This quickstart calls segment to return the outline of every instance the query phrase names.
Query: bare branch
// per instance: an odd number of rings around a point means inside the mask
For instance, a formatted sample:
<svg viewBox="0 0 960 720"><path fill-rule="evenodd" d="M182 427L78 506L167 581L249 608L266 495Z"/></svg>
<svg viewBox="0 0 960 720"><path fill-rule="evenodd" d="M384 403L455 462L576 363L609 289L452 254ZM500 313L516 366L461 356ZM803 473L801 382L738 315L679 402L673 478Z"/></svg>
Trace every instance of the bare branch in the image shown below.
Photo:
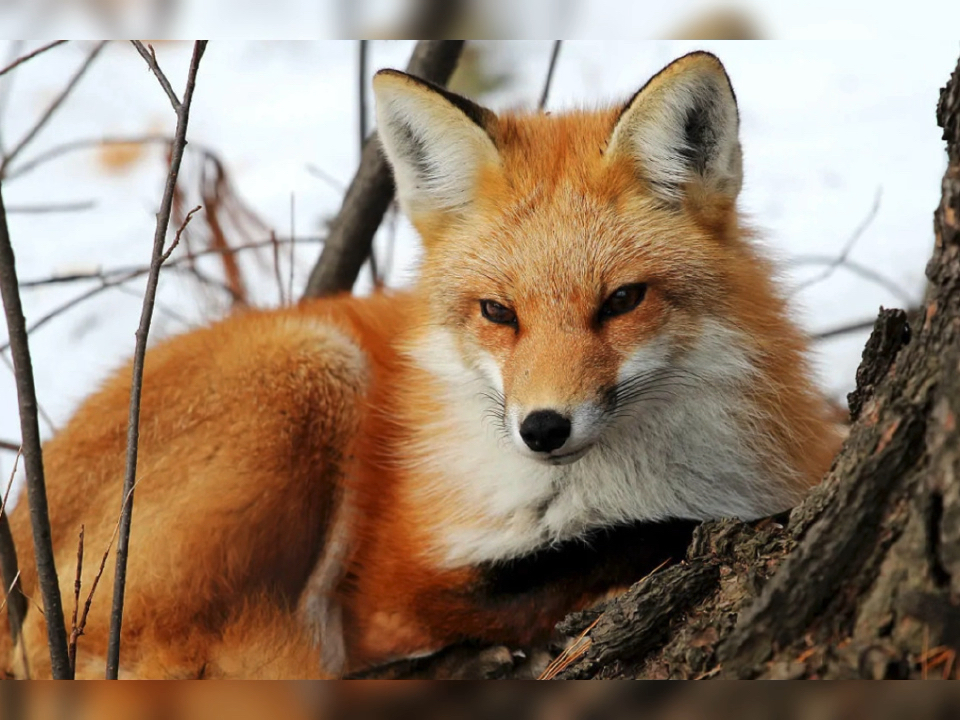
<svg viewBox="0 0 960 720"><path fill-rule="evenodd" d="M833 274L838 267L847 263L849 254L857 242L876 217L879 207L882 194L882 187L878 187L874 199L873 205L866 216L848 239L839 255L832 259L823 272L816 276L801 283L793 290L792 295L798 294L809 287L825 280ZM803 264L796 261L792 264Z"/></svg>
<svg viewBox="0 0 960 720"><path fill-rule="evenodd" d="M183 232L196 212L197 212L203 207L198 205L188 212L180 226L176 232L174 240L166 251L164 252L159 261L161 265L165 263L179 244Z"/></svg>
<svg viewBox="0 0 960 720"><path fill-rule="evenodd" d="M45 410L42 404L41 405L38 400L37 408L40 419L45 423L51 432L56 432L56 427L48 413ZM15 376L16 372L12 361L6 356L5 352L0 352L0 360L9 370ZM9 349L9 343L4 345L4 350Z"/></svg>
<svg viewBox="0 0 960 720"><path fill-rule="evenodd" d="M359 150L362 155L368 133L367 124L367 87L366 83L367 69L367 60L368 40L359 40L358 57L358 108L359 130ZM368 259L374 286L379 285L375 244L371 242Z"/></svg>
<svg viewBox="0 0 960 720"><path fill-rule="evenodd" d="M553 45L547 73L543 88L538 105L538 109L544 110L546 106L557 62L561 47L562 40L555 40Z"/></svg>
<svg viewBox="0 0 960 720"><path fill-rule="evenodd" d="M67 653L67 640L58 581L54 560L47 501L32 363L19 291L14 252L11 243L2 197L2 181L0 181L0 289L5 311L16 380L27 481L28 499L34 542L38 580L43 600L50 653L52 674L55 679L70 679L72 674Z"/></svg>
<svg viewBox="0 0 960 720"><path fill-rule="evenodd" d="M74 591L74 603L72 617L71 631L68 642L68 654L71 667L75 675L77 642L80 635L81 631L78 625L78 615L80 598L84 544L84 526L81 524L79 535L77 557Z"/></svg>
<svg viewBox="0 0 960 720"><path fill-rule="evenodd" d="M18 446L17 448L13 466L1 501L0 502L0 515L5 513L7 502L18 467L20 458L22 455L22 446Z"/></svg>
<svg viewBox="0 0 960 720"><path fill-rule="evenodd" d="M368 40L359 40L358 53L358 111L359 133L359 145L361 152L367 137L367 87L366 83L367 69L367 60Z"/></svg>
<svg viewBox="0 0 960 720"><path fill-rule="evenodd" d="M78 70L74 74L60 93L48 107L33 126L17 144L5 155L0 163L0 178L4 178L6 169L46 125L61 105L71 93L97 57L106 45L108 41L102 41L94 47Z"/></svg>
<svg viewBox="0 0 960 720"><path fill-rule="evenodd" d="M322 169L315 165L307 163L306 170L311 174L325 182L330 187L337 192L341 193L345 191L346 187L344 183Z"/></svg>
<svg viewBox="0 0 960 720"><path fill-rule="evenodd" d="M281 272L280 257L280 245L274 232L271 232L271 240L273 265L278 292L280 305L285 306L288 304Z"/></svg>
<svg viewBox="0 0 960 720"><path fill-rule="evenodd" d="M293 244L323 244L324 238L315 236L311 237L290 238L272 235L270 239L238 245L227 248L209 248L195 252L190 255L172 258L163 265L167 269L173 269L201 257L217 255L234 254L244 251L255 250L271 247L276 243L280 245ZM103 280L108 281L124 276L137 277L149 273L149 265L142 265L59 275L26 281L21 281L20 288L25 289L92 280Z"/></svg>
<svg viewBox="0 0 960 720"><path fill-rule="evenodd" d="M332 223L330 233L319 260L312 270L304 295L308 297L317 297L351 289L362 266L369 256L375 234L394 195L394 185L390 170L380 150L379 143L372 138L364 146L359 167L345 195L340 211ZM456 65L463 47L463 41L421 40L417 44L406 71L442 86L447 82Z"/></svg>
<svg viewBox="0 0 960 720"><path fill-rule="evenodd" d="M171 144L173 140L172 136L159 134L150 134L146 135L123 137L109 136L98 138L83 138L58 145L40 153L36 156L11 169L5 174L5 178L9 181L19 177L33 170L39 166L75 151L115 145L152 144Z"/></svg>
<svg viewBox="0 0 960 720"><path fill-rule="evenodd" d="M287 292L287 297L293 299L294 267L294 247L291 243L290 251ZM290 237L296 237L295 193L291 192L290 209Z"/></svg>
<svg viewBox="0 0 960 720"><path fill-rule="evenodd" d="M816 255L805 255L793 258L790 263L792 266L815 265L825 265L830 267L830 273L839 268L852 273L870 282L883 288L900 301L905 307L913 304L917 301L904 289L893 280L874 270L856 261L846 258L839 261L836 257ZM824 280L823 276L818 280Z"/></svg>
<svg viewBox="0 0 960 720"><path fill-rule="evenodd" d="M39 329L64 312L112 287L123 284L148 273L149 268L142 271L133 272L123 276L104 281L100 286L91 289L73 298L42 316L32 323L27 329L28 334ZM12 341L0 345L0 353L12 347Z"/></svg>
<svg viewBox="0 0 960 720"><path fill-rule="evenodd" d="M51 203L31 205L12 206L7 208L7 214L47 214L58 213L79 212L93 209L96 205L96 201L91 200L71 203Z"/></svg>
<svg viewBox="0 0 960 720"><path fill-rule="evenodd" d="M18 446L13 466L0 506L0 574L5 592L2 607L8 607L8 619L12 643L16 644L20 635L27 608L27 602L19 582L20 572L16 547L7 519L6 508L8 499L17 470L22 448Z"/></svg>
<svg viewBox="0 0 960 720"><path fill-rule="evenodd" d="M177 179L186 143L186 133L198 67L206 46L206 41L197 41L194 46L183 101L177 109L177 123L168 176L157 220L151 264L139 327L136 334L136 346L134 355L127 443L127 454L117 547L117 559L107 659L106 679L116 679L118 674L121 631L127 560L133 504L133 495L136 479L140 406L146 345L164 252L165 239L170 220Z"/></svg>
<svg viewBox="0 0 960 720"><path fill-rule="evenodd" d="M47 44L19 58L5 67L0 72L0 77L6 74L20 65L43 53L67 42L67 40L58 40Z"/></svg>
<svg viewBox="0 0 960 720"><path fill-rule="evenodd" d="M155 52L153 46L145 46L141 41L135 40L130 40L133 45L146 62L149 68L157 78L161 86L167 95L175 112L179 115L181 108L181 103L166 76L158 65Z"/></svg>
<svg viewBox="0 0 960 720"><path fill-rule="evenodd" d="M33 288L51 285L96 280L100 280L100 284L74 297L51 310L33 322L27 329L28 334L35 332L53 320L86 301L110 289L119 289L128 282L149 274L150 266L132 267L59 276L27 281L20 285L24 288ZM225 248L212 248L186 256L171 259L164 265L166 269L187 273L203 283L217 288L237 299L233 289L227 284L208 276L189 264L198 257L236 253L240 251L261 249L270 246L272 241L268 240ZM313 238L277 239L277 243L323 243L323 238ZM0 360L6 360L2 352L10 348L8 341L0 345ZM53 423L40 408L41 416L53 429ZM1 444L0 449L13 449L4 448Z"/></svg>
<svg viewBox="0 0 960 720"><path fill-rule="evenodd" d="M843 325L813 334L810 338L815 341L820 341L858 332L864 332L873 328L877 318L866 319Z"/></svg>
<svg viewBox="0 0 960 720"><path fill-rule="evenodd" d="M7 609L8 621L12 641L15 645L20 635L27 608L26 599L21 591L19 580L20 572L16 548L5 512L0 512L0 575L5 593L3 602Z"/></svg>
<svg viewBox="0 0 960 720"><path fill-rule="evenodd" d="M125 511L132 499L132 493L140 481L139 479L129 493L125 495L118 518L103 554L98 570L94 577L81 614L78 622L74 623L77 639L84 634L87 620L94 596L105 569L109 554L117 537Z"/></svg>

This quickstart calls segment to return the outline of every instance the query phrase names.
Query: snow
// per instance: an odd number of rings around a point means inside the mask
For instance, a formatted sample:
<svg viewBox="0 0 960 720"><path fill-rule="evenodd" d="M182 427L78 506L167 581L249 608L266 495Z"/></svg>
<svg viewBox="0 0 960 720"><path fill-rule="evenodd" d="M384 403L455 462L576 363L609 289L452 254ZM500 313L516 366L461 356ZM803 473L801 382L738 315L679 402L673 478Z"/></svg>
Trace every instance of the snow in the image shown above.
<svg viewBox="0 0 960 720"><path fill-rule="evenodd" d="M932 245L932 212L936 205L946 156L934 116L939 90L955 66L960 44L932 33L921 39L826 42L565 42L560 57L548 107L591 106L627 97L669 60L693 49L709 49L721 57L732 79L740 105L746 176L741 205L763 231L764 244L785 264L785 281L795 287L824 268L790 266L790 259L802 255L836 255L869 214L879 192L879 208L849 256L892 280L914 301L922 297L925 265ZM345 186L358 164L355 41L275 43L214 40L202 61L188 136L194 145L212 148L225 161L242 198L279 233L316 234L339 207L341 192L308 170L312 164ZM55 214L10 214L9 221L22 281L85 268L143 265L148 260L165 171L162 146L151 146L143 159L121 172L106 173L95 151L77 151L3 183L7 207L95 200L93 210ZM39 401L56 427L63 424L81 399L133 352L143 282L99 294L30 335ZM75 139L172 132L175 120L166 96L129 44L111 43L52 120L19 159L25 162L44 150ZM93 45L73 43L46 53L15 71L1 124L5 149L13 146L60 89ZM903 305L891 292L841 269L795 295L797 318L812 333L874 316L879 306ZM511 70L512 82L481 100L495 109L536 102L552 44L547 40L489 45L496 66ZM161 280L153 340L205 321L224 308L178 274L168 273ZM816 344L817 365L826 391L837 397L850 390L866 332ZM22 290L28 324L97 282ZM419 249L410 225L400 220L390 285L408 283ZM16 393L12 373L0 368L0 439L19 439ZM157 47L158 58L178 93L182 93L191 44L166 42ZM413 44L406 41L372 42L369 68L403 67ZM296 247L293 290L299 293L319 249L315 244ZM260 271L254 295L262 305L275 304L279 298L272 271ZM590 31L610 20L582 8L576 20ZM197 156L190 153L183 173L196 178ZM0 455L0 473L9 472L14 456ZM775 28L792 17L786 10L770 19ZM357 290L369 291L369 276L363 276ZM896 19L881 12L880 21L892 26Z"/></svg>

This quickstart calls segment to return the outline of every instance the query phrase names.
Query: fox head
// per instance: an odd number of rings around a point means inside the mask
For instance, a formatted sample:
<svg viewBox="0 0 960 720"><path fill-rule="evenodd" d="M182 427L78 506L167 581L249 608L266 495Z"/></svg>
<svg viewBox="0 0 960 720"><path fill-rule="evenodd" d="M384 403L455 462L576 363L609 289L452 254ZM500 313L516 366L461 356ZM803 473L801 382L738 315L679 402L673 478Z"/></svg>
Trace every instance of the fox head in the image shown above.
<svg viewBox="0 0 960 720"><path fill-rule="evenodd" d="M768 285L770 272L742 237L735 205L742 178L736 95L721 63L711 54L700 52L681 57L656 75L626 103L603 110L498 115L448 91L394 70L379 71L374 80L379 137L395 176L399 202L422 237L425 250L418 287L438 357L452 346L456 366L482 378L496 405L496 416L520 453L553 465L573 462L617 430L622 418L634 417L694 383L702 387L749 380L758 356L741 338L766 333L781 320L782 303ZM784 345L800 343L788 328Z"/></svg>

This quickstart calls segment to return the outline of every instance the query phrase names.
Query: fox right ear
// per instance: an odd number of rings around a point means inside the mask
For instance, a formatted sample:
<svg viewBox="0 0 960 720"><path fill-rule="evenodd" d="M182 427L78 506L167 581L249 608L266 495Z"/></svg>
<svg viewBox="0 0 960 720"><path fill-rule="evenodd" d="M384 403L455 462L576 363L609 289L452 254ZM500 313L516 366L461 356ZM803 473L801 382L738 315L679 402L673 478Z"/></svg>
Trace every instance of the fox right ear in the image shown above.
<svg viewBox="0 0 960 720"><path fill-rule="evenodd" d="M719 59L707 52L694 52L678 59L656 74L625 106L613 130L606 152L607 157L625 158L634 163L655 194L668 202L675 202L694 189L709 195L717 194L732 199L739 193L742 181L741 152L738 136L738 113L736 101L729 79Z"/></svg>
<svg viewBox="0 0 960 720"><path fill-rule="evenodd" d="M499 163L498 152L487 130L497 120L493 113L460 96L407 74L392 70L381 70L373 79L378 131L383 150L393 169L399 203L414 224L425 215L455 212L474 200L479 172L486 166Z"/></svg>

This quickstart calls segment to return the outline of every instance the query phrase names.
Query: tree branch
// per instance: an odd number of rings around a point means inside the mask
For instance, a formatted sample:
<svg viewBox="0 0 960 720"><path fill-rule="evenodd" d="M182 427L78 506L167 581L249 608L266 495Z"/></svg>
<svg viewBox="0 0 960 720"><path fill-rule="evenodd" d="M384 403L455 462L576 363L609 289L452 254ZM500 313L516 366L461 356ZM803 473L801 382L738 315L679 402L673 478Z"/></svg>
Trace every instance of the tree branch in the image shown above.
<svg viewBox="0 0 960 720"><path fill-rule="evenodd" d="M878 187L871 208L866 216L850 236L839 254L834 258L830 258L827 263L827 267L818 275L803 282L793 289L792 295L798 294L805 289L827 279L838 267L847 263L849 254L865 231L872 223L879 209L882 193L882 187ZM795 260L793 264L806 264L806 260Z"/></svg>
<svg viewBox="0 0 960 720"><path fill-rule="evenodd" d="M157 78L161 86L167 95L170 101L175 113L179 114L181 109L181 103L166 76L158 65L155 52L153 46L146 47L141 41L131 40L132 44L138 52L145 60L149 68Z"/></svg>
<svg viewBox="0 0 960 720"><path fill-rule="evenodd" d="M557 62L561 47L562 41L558 39L554 42L549 62L547 74L538 104L538 109L544 110L546 106Z"/></svg>
<svg viewBox="0 0 960 720"><path fill-rule="evenodd" d="M17 59L5 67L0 72L0 77L1 77L20 65L49 50L66 43L68 40L58 40L47 44Z"/></svg>
<svg viewBox="0 0 960 720"><path fill-rule="evenodd" d="M317 297L351 290L360 270L370 253L374 236L394 195L394 184L388 164L382 154L377 140L372 137L364 145L360 165L347 191L339 213L331 224L330 232L320 257L310 275L304 297ZM410 73L441 85L445 84L453 73L463 47L463 41L423 40L418 42L406 69Z"/></svg>
<svg viewBox="0 0 960 720"><path fill-rule="evenodd" d="M0 163L0 178L4 177L8 166L36 136L49 121L60 106L72 92L91 65L106 45L108 41L102 41L94 47L78 70L74 74L60 93L44 112L34 125L9 153L5 155Z"/></svg>
<svg viewBox="0 0 960 720"><path fill-rule="evenodd" d="M140 406L146 345L155 301L160 269L165 257L164 248L177 180L186 142L186 133L198 67L206 46L206 41L197 41L194 46L183 101L177 110L177 123L168 176L157 220L150 271L148 277L139 327L136 334L136 346L134 355L127 443L127 454L117 547L117 557L106 671L106 679L116 679L118 675L120 644L127 561L137 464Z"/></svg>
<svg viewBox="0 0 960 720"><path fill-rule="evenodd" d="M73 676L67 652L67 637L51 538L38 418L37 401L29 346L19 291L15 257L10 238L2 196L2 181L0 181L0 287L7 323L18 395L24 462L27 479L28 501L34 542L38 580L42 596L51 658L51 669L54 679L69 679Z"/></svg>

